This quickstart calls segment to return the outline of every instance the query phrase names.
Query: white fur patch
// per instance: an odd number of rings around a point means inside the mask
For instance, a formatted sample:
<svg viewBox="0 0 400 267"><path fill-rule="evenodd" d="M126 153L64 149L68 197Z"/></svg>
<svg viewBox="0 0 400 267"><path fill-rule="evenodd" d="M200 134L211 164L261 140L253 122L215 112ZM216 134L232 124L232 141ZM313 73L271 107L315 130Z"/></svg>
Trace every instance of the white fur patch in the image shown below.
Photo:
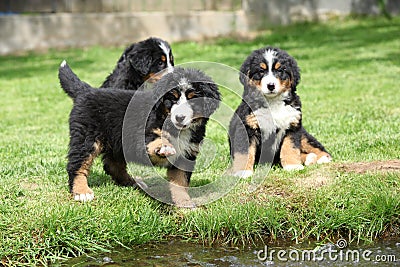
<svg viewBox="0 0 400 267"><path fill-rule="evenodd" d="M242 179L247 178L253 175L253 171L249 170L239 170L241 171L236 171L233 175L237 177L244 178Z"/></svg>
<svg viewBox="0 0 400 267"><path fill-rule="evenodd" d="M163 145L158 153L160 155L166 156L170 156L176 154L176 152L175 148L170 146L164 145Z"/></svg>
<svg viewBox="0 0 400 267"><path fill-rule="evenodd" d="M268 71L271 71L272 69L273 62L276 55L276 51L272 50L273 49L269 49L265 51L263 57L264 55L264 57L268 64Z"/></svg>
<svg viewBox="0 0 400 267"><path fill-rule="evenodd" d="M191 88L191 84L189 82L186 78L181 78L178 83L179 88L183 91L185 91L190 88Z"/></svg>
<svg viewBox="0 0 400 267"><path fill-rule="evenodd" d="M65 67L67 64L66 60L63 60L60 66L63 67Z"/></svg>
<svg viewBox="0 0 400 267"><path fill-rule="evenodd" d="M302 170L304 169L304 166L300 164L291 164L293 165L289 165L283 166L283 169L287 171L291 171Z"/></svg>
<svg viewBox="0 0 400 267"><path fill-rule="evenodd" d="M172 72L173 71L173 67L170 61L170 56L169 58L170 50L169 48L168 48L164 42L160 42L159 45L159 46L163 51L165 55L167 63L166 66L167 71L168 69L168 73Z"/></svg>
<svg viewBox="0 0 400 267"><path fill-rule="evenodd" d="M309 153L306 157L306 159L304 163L304 165L308 166L313 164L317 162L317 155L314 153Z"/></svg>
<svg viewBox="0 0 400 267"><path fill-rule="evenodd" d="M332 158L327 156L322 156L321 158L317 160L318 165L319 164L328 163L332 161Z"/></svg>
<svg viewBox="0 0 400 267"><path fill-rule="evenodd" d="M94 193L88 193L84 194L78 194L74 195L74 200L83 202L90 201L94 199Z"/></svg>
<svg viewBox="0 0 400 267"><path fill-rule="evenodd" d="M191 131L191 129L184 129L179 132L179 136L177 137L170 136L168 139L176 150L176 154L172 155L168 158L170 162L174 162L177 157L181 156L185 156L189 155L194 151L198 151L199 149L198 145L195 144L190 142L192 136Z"/></svg>
<svg viewBox="0 0 400 267"><path fill-rule="evenodd" d="M293 107L289 105L286 105L283 101L283 96L271 99L266 99L269 105L270 110L274 123L277 127L278 128L282 130L287 130L293 122L294 123L298 123L301 117L301 112Z"/></svg>
<svg viewBox="0 0 400 267"><path fill-rule="evenodd" d="M183 93L177 103L172 106L171 111L171 119L176 128L181 129L185 126L189 126L193 118L194 111L193 110L186 97ZM178 121L179 116L180 117L184 119L182 121Z"/></svg>
<svg viewBox="0 0 400 267"><path fill-rule="evenodd" d="M253 112L256 118L262 134L263 140L268 139L271 134L275 133L276 129L276 126L272 117L271 114L270 110L266 108L260 108Z"/></svg>

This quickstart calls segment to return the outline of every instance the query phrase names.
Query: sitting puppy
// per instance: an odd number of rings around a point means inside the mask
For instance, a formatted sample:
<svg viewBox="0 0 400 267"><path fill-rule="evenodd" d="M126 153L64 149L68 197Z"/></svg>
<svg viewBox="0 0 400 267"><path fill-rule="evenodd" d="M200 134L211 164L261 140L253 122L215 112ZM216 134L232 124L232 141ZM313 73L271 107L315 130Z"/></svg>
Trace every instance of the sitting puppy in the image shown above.
<svg viewBox="0 0 400 267"><path fill-rule="evenodd" d="M148 38L149 39L133 44L126 48L118 61L116 66L112 73L108 76L101 86L101 88L116 88L128 90L137 90L145 81L154 82L163 76L161 75L173 70L174 62L172 51L168 42L158 38ZM167 70L164 72L160 72L163 70Z"/></svg>
<svg viewBox="0 0 400 267"><path fill-rule="evenodd" d="M266 47L255 51L244 61L241 67L240 80L244 87L243 99L231 121L229 129L231 153L233 161L232 171L235 175L247 177L252 175L254 164L265 162L280 163L285 170L299 170L304 168L302 164L306 165L331 162L331 156L320 143L303 128L300 97L296 94L296 87L300 80L300 72L295 59L282 50L272 47Z"/></svg>
<svg viewBox="0 0 400 267"><path fill-rule="evenodd" d="M73 106L70 116L70 138L67 169L70 190L75 200L86 201L94 199L93 190L88 186L87 179L94 158L102 153L104 162L108 167L108 173L116 183L123 185L135 185L135 182L126 171L127 162L135 162L147 165L163 166L167 168L167 175L171 183L179 186L171 187L171 195L175 204L182 207L190 207L194 205L184 187L188 187L200 144L204 137L207 122L209 117L218 107L220 100L220 94L216 85L208 76L198 70L177 68L163 77L160 81L156 83L153 90L138 91L126 90L95 89L80 80L64 61L59 68L59 77L62 88L73 100Z"/></svg>

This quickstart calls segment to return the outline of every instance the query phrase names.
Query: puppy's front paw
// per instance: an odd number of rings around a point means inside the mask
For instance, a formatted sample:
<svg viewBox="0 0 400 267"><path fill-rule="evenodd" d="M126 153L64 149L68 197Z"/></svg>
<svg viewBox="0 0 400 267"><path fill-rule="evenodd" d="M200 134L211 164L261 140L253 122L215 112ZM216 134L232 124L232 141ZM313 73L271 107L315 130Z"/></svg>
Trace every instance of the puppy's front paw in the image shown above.
<svg viewBox="0 0 400 267"><path fill-rule="evenodd" d="M304 166L300 164L290 164L292 165L287 165L283 166L283 169L287 171L292 171L303 170L304 168Z"/></svg>
<svg viewBox="0 0 400 267"><path fill-rule="evenodd" d="M253 175L253 171L251 170L238 170L240 171L237 171L232 175L245 179L243 178L247 178Z"/></svg>
<svg viewBox="0 0 400 267"><path fill-rule="evenodd" d="M94 198L94 194L92 190L90 191L92 192L82 193L73 193L73 197L75 201L82 201L80 202L92 201Z"/></svg>
<svg viewBox="0 0 400 267"><path fill-rule="evenodd" d="M175 149L172 145L168 144L163 144L161 147L156 149L155 152L158 156L165 157L171 156L176 154L176 150Z"/></svg>
<svg viewBox="0 0 400 267"><path fill-rule="evenodd" d="M174 202L176 206L180 208L195 209L197 208L197 205L190 199L174 199Z"/></svg>
<svg viewBox="0 0 400 267"><path fill-rule="evenodd" d="M92 189L86 185L81 185L80 187L75 185L71 192L74 199L74 200L83 202L90 201L94 199L94 193Z"/></svg>

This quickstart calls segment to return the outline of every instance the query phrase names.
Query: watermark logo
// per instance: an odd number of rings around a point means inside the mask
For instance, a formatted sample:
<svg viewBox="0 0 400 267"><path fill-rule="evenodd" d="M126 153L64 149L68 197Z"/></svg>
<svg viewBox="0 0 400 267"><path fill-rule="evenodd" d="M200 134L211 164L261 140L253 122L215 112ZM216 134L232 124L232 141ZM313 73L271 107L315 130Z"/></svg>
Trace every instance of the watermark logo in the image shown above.
<svg viewBox="0 0 400 267"><path fill-rule="evenodd" d="M262 250L257 251L257 257L259 261L267 262L272 262L276 261L283 262L356 262L389 262L393 263L398 261L395 254L384 254L375 252L371 250L353 249L348 248L348 242L344 239L340 239L334 244L329 244L310 250L291 249L289 250L271 248L266 245Z"/></svg>

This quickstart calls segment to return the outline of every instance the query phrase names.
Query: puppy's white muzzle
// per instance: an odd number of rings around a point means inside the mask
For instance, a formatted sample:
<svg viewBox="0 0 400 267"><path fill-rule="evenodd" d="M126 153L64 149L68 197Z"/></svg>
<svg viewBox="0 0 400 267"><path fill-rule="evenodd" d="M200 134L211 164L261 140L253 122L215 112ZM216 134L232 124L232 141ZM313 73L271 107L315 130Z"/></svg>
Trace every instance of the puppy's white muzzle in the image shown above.
<svg viewBox="0 0 400 267"><path fill-rule="evenodd" d="M279 91L279 83L277 78L271 73L267 74L269 75L264 76L261 80L261 87L262 91L265 96L275 96Z"/></svg>
<svg viewBox="0 0 400 267"><path fill-rule="evenodd" d="M175 126L176 128L181 129L188 127L192 121L194 112L192 108L186 98L184 94L182 94L182 95L177 103L172 106L171 111L171 120Z"/></svg>

